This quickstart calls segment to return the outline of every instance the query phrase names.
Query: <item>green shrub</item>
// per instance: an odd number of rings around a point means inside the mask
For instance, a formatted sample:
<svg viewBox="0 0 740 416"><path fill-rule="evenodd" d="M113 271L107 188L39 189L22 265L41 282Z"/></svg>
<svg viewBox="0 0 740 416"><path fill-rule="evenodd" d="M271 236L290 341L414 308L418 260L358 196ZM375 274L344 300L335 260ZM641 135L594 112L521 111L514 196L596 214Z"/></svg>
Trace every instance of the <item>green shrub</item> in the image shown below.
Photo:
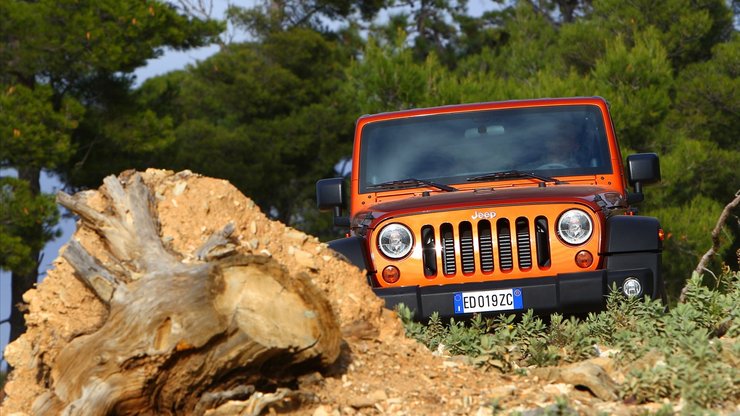
<svg viewBox="0 0 740 416"><path fill-rule="evenodd" d="M689 413L719 406L725 402L740 402L740 345L737 341L740 330L740 273L726 267L710 286L705 285L703 276L695 275L687 282L684 301L668 312L660 301L646 299L626 299L614 290L607 300L607 310L601 313L592 313L582 320L571 317L566 319L560 314L551 315L548 324L529 310L520 316L508 315L486 318L476 315L472 320L444 322L435 314L426 325L413 321L413 312L402 305L398 310L408 335L434 350L442 349L450 355L468 355L470 362L487 370L494 369L504 372L522 371L529 366L549 366L586 359L595 355L599 346L616 350L615 362L627 373L621 390L622 397L640 403L684 399L684 410Z"/></svg>

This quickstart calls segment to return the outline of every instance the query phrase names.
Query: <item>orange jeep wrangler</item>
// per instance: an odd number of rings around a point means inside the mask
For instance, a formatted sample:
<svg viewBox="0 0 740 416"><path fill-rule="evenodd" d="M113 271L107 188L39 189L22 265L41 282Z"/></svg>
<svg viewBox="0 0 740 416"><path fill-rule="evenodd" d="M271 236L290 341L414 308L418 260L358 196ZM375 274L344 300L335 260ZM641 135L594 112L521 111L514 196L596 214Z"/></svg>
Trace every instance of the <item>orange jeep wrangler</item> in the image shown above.
<svg viewBox="0 0 740 416"><path fill-rule="evenodd" d="M632 205L643 200L642 186L661 179L657 154L637 154L627 157L626 176L607 102L601 97L509 101L436 107L362 116L356 124L349 196L349 217L340 216L346 201L345 182L341 177L317 181L318 208L335 210L334 225L349 227L348 237L330 242L329 246L366 271L369 283L390 309L401 302L415 312L417 319L427 319L434 311L445 317L466 317L474 313L515 312L531 309L539 313L580 313L605 309L605 297L614 285L628 297L664 298L664 286L660 271L663 232L657 219L638 215ZM629 193L626 182L635 188Z"/></svg>

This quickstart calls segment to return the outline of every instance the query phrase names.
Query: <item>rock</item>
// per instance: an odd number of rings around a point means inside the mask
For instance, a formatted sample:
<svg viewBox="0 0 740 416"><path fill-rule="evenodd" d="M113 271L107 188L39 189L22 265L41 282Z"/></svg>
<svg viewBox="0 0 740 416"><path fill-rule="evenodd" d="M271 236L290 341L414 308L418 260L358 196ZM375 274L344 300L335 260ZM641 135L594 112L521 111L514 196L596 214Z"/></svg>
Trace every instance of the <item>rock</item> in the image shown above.
<svg viewBox="0 0 740 416"><path fill-rule="evenodd" d="M617 393L619 387L604 370L601 366L589 361L583 361L561 369L559 378L562 382L587 388L593 394L600 399L606 401L611 401L619 399Z"/></svg>
<svg viewBox="0 0 740 416"><path fill-rule="evenodd" d="M301 390L309 388L313 386L322 386L324 383L324 379L320 372L312 372L307 374L299 376L297 382L298 380L298 385Z"/></svg>
<svg viewBox="0 0 740 416"><path fill-rule="evenodd" d="M360 397L355 397L349 401L349 405L357 409L368 407L372 407L379 403L387 400L388 396L384 390L375 390L367 395Z"/></svg>
<svg viewBox="0 0 740 416"><path fill-rule="evenodd" d="M340 415L339 411L328 406L324 405L321 405L316 408L312 414L312 416L338 416Z"/></svg>
<svg viewBox="0 0 740 416"><path fill-rule="evenodd" d="M665 358L663 353L657 350L653 349L648 352L638 359L631 363L630 367L635 370L644 371L652 369L660 364L665 364Z"/></svg>
<svg viewBox="0 0 740 416"><path fill-rule="evenodd" d="M486 393L493 398L504 398L513 394L517 390L516 386L512 384L507 385L499 386L493 388Z"/></svg>
<svg viewBox="0 0 740 416"><path fill-rule="evenodd" d="M300 249L294 248L292 254L296 262L300 265L308 268L311 270L318 270L318 266L316 263L315 256L312 254Z"/></svg>
<svg viewBox="0 0 740 416"><path fill-rule="evenodd" d="M573 408L568 405L566 405L564 409L561 405L555 404L550 405L541 407L534 409L528 409L521 413L522 416L538 416L559 415L563 415L578 414Z"/></svg>
<svg viewBox="0 0 740 416"><path fill-rule="evenodd" d="M185 190L187 186L186 182L183 181L181 182L176 183L173 189L173 194L174 196L178 196L182 194Z"/></svg>
<svg viewBox="0 0 740 416"><path fill-rule="evenodd" d="M604 357L611 358L617 355L620 351L619 349L613 348L609 348L604 346L598 345L593 346L595 347L596 353L598 357Z"/></svg>
<svg viewBox="0 0 740 416"><path fill-rule="evenodd" d="M290 228L286 228L284 235L285 239L296 242L300 245L304 243L308 239L308 235L298 230Z"/></svg>
<svg viewBox="0 0 740 416"><path fill-rule="evenodd" d="M357 414L357 412L354 408L347 406L346 406L342 408L340 414L349 416Z"/></svg>
<svg viewBox="0 0 740 416"><path fill-rule="evenodd" d="M602 366L593 359L575 363L565 367L553 367L537 368L530 370L530 375L554 383L566 383L578 387L582 387L588 390L595 396L604 401L617 400L618 396L617 393L619 386L607 373Z"/></svg>
<svg viewBox="0 0 740 416"><path fill-rule="evenodd" d="M573 386L569 384L561 383L557 383L553 384L550 384L543 387L543 391L547 394L553 396L559 397L560 396L566 396L570 394L573 390Z"/></svg>
<svg viewBox="0 0 740 416"><path fill-rule="evenodd" d="M344 337L357 340L362 339L371 340L377 338L379 335L379 330L376 326L364 320L358 320L343 326L341 330Z"/></svg>
<svg viewBox="0 0 740 416"><path fill-rule="evenodd" d="M492 409L493 408L480 406L477 410L475 414L475 416L490 416L494 415L494 413Z"/></svg>

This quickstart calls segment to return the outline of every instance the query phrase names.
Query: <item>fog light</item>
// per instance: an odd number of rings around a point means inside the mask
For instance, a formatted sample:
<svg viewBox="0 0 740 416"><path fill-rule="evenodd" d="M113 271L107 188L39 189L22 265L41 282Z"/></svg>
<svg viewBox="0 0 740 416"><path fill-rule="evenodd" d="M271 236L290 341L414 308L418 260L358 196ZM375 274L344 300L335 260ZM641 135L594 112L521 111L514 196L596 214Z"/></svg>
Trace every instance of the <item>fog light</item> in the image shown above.
<svg viewBox="0 0 740 416"><path fill-rule="evenodd" d="M638 279L633 277L629 277L624 281L622 289L624 294L629 297L635 297L640 295L642 291L641 285Z"/></svg>
<svg viewBox="0 0 740 416"><path fill-rule="evenodd" d="M576 254L575 261L578 266L582 268L586 268L590 267L593 263L593 256L590 252L585 250L581 250Z"/></svg>
<svg viewBox="0 0 740 416"><path fill-rule="evenodd" d="M382 277L385 282L390 283L395 283L399 280L400 276L400 272L398 268L394 266L386 266L382 272Z"/></svg>

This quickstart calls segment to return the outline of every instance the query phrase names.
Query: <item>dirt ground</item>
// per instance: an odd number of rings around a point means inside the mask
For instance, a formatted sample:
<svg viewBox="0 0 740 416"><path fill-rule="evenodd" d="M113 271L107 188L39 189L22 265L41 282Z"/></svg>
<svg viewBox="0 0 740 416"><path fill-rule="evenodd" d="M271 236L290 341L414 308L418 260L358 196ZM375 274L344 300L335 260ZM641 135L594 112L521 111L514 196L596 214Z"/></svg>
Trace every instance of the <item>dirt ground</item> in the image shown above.
<svg viewBox="0 0 740 416"><path fill-rule="evenodd" d="M405 336L399 320L368 288L362 272L338 259L328 247L315 238L267 218L256 205L226 181L203 177L187 172L148 170L143 177L155 194L163 239L176 251L188 257L215 231L232 221L237 225L235 233L242 251L267 254L277 259L293 273L307 273L318 287L322 289L332 304L344 334L345 344L339 361L328 371L301 375L298 379L299 394L268 409L266 413L284 412L305 415L391 414L396 415L489 415L494 413L494 402L507 414L516 410L529 414L554 405L560 397L567 397L569 406L581 414L604 414L627 415L658 411L662 404L635 406L616 400L602 400L587 389L552 377L517 376L482 370L466 364L463 359L431 351ZM60 256L44 281L23 297L29 305L27 333L7 348L4 356L15 369L5 387L6 396L0 407L0 415L30 414L34 398L44 391L49 383L48 365L54 361L62 346L77 336L95 331L105 316L105 308L89 290L75 278L70 266ZM74 235L94 256L101 253L99 236L83 228ZM611 367L609 358L597 359L593 362L605 370L618 383L622 376ZM87 199L102 211L106 203L97 191L87 191Z"/></svg>

